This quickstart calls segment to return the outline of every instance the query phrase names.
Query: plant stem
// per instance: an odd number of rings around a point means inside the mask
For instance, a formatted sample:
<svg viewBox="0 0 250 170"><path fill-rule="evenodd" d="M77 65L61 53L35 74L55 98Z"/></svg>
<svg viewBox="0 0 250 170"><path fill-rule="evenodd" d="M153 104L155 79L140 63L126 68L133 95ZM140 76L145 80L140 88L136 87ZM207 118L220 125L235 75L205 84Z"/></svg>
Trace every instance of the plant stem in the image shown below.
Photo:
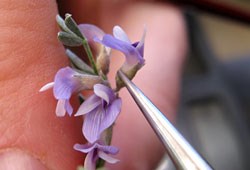
<svg viewBox="0 0 250 170"><path fill-rule="evenodd" d="M83 39L82 42L82 44L86 52L91 65L93 69L95 74L98 75L98 73L94 58L93 59L93 54L92 53L89 45L86 39Z"/></svg>

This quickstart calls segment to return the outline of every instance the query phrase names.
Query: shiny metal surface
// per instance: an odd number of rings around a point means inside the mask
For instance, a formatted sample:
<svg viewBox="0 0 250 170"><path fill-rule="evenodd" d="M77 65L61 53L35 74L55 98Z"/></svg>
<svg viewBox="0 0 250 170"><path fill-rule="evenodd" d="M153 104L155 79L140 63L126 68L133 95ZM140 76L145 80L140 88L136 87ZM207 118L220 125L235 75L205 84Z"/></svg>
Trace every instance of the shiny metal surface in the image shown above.
<svg viewBox="0 0 250 170"><path fill-rule="evenodd" d="M123 82L124 82L128 90L141 110L151 126L165 147L168 154L175 165L177 169L190 170L208 170L212 169L201 157L193 148L175 128L168 120L159 110L143 93L136 85L132 82L119 70L118 74Z"/></svg>
<svg viewBox="0 0 250 170"><path fill-rule="evenodd" d="M170 158L166 153L162 158L155 170L177 170L174 165Z"/></svg>

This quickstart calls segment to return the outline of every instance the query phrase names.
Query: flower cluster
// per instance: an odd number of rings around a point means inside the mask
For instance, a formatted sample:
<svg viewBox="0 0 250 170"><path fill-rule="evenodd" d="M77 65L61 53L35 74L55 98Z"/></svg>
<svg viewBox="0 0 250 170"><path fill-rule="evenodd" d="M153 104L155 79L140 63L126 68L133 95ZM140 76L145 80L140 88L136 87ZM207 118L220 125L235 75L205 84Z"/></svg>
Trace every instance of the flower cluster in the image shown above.
<svg viewBox="0 0 250 170"><path fill-rule="evenodd" d="M83 24L77 25L70 15L66 14L65 21L59 16L56 18L61 30L58 34L58 39L66 46L83 46L89 59L90 65L86 64L84 61L67 48L66 53L71 62L71 67L61 68L56 74L53 82L47 84L40 89L40 91L44 91L53 88L54 97L58 100L55 113L58 117L62 117L66 115L66 113L70 116L75 112L74 116L84 116L84 120L82 128L82 133L89 143L85 144L75 144L73 149L87 154L84 165L84 168L88 170L93 170L102 166L101 161L106 161L110 163L116 163L118 160L110 156L118 153L118 147L110 146L112 134L112 128L115 121L121 110L121 100L118 96L119 89L123 87L123 83L117 75L116 80L116 90L112 89L108 80L107 75L109 70L110 54L110 49L115 49L121 51L126 57L125 63L119 69L131 79L135 76L136 72L144 65L143 53L145 33L144 31L142 38L139 42L132 43L120 26L115 26L113 30L113 35L106 34L99 28L93 25L87 24ZM74 112L72 105L69 103L72 96L77 95L81 97L84 90L92 90L93 94L87 97L81 104L77 111Z"/></svg>

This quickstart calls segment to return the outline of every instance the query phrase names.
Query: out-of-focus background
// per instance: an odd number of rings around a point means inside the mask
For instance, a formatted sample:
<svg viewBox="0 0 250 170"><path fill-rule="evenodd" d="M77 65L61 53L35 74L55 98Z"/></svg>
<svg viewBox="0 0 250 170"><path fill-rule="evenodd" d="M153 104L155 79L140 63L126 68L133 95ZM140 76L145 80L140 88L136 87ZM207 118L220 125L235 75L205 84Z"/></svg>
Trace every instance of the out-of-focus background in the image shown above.
<svg viewBox="0 0 250 170"><path fill-rule="evenodd" d="M189 42L189 52L183 73L182 80L181 103L179 107L177 126L187 139L216 170L239 170L250 169L250 89L250 23L233 20L199 10L199 8L191 7L185 4L183 11L186 19ZM249 14L250 12L250 0L217 0L217 2L237 8Z"/></svg>

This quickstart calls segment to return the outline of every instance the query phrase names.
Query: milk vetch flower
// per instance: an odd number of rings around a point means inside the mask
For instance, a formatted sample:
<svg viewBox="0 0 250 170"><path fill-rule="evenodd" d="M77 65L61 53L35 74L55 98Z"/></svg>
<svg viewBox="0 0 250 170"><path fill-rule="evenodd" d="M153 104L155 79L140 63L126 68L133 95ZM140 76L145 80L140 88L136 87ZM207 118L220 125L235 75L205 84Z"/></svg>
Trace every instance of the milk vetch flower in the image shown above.
<svg viewBox="0 0 250 170"><path fill-rule="evenodd" d="M110 156L110 154L113 155L117 154L119 150L115 147L113 146L109 146L103 145L99 142L97 142L93 144L87 144L83 145L79 144L75 144L74 147L75 150L85 153L87 153L84 164L84 168L88 170L95 170L96 168L96 163L98 159L99 158L100 158L108 162L113 164L118 162L119 160L114 158Z"/></svg>
<svg viewBox="0 0 250 170"><path fill-rule="evenodd" d="M71 116L73 112L73 109L69 101L73 93L75 93L85 89L92 89L94 85L94 84L99 83L103 80L98 76L91 75L87 74L83 74L78 72L74 70L69 67L65 67L65 68L60 69L56 74L53 82L47 84L40 89L40 91L44 91L48 89L53 87L53 91L54 97L58 100L56 110L56 115L59 116L64 116L66 112Z"/></svg>
<svg viewBox="0 0 250 170"><path fill-rule="evenodd" d="M112 89L104 85L100 84L96 84L95 86L94 84L94 94L92 95L83 102L79 108L75 116L85 115L85 117L82 130L85 137L90 143L93 143L99 139L102 132L113 124L121 110L121 99L116 97L116 96Z"/></svg>
<svg viewBox="0 0 250 170"><path fill-rule="evenodd" d="M117 26L116 25L113 29L113 36L108 34L105 35L101 41L99 38L95 38L95 42L96 41L108 47L121 51L125 55L126 59L124 64L122 65L121 70L131 79L132 79L138 70L144 65L145 61L143 57L144 55L144 42L146 33L145 29L140 41L138 42L132 43L129 39L127 35L121 27Z"/></svg>

